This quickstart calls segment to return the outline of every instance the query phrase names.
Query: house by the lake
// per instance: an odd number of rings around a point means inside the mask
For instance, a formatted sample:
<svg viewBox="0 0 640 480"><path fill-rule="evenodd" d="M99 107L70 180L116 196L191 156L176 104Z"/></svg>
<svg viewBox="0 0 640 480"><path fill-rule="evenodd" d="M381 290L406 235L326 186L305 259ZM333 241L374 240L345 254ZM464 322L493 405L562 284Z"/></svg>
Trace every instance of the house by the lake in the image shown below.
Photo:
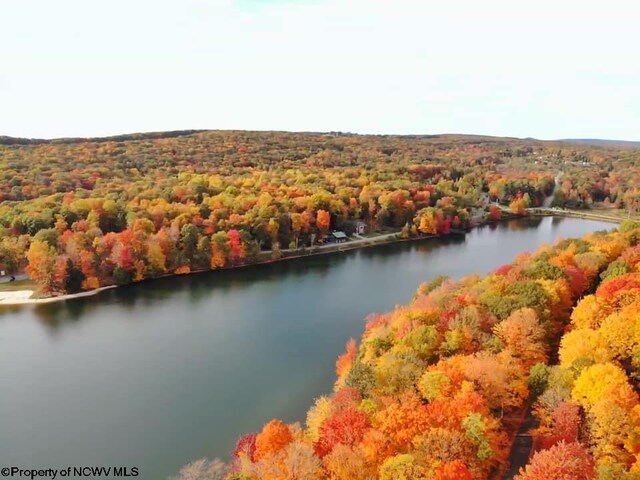
<svg viewBox="0 0 640 480"><path fill-rule="evenodd" d="M364 221L360 220L356 220L354 223L354 233L357 234L362 234L366 233L366 224Z"/></svg>
<svg viewBox="0 0 640 480"><path fill-rule="evenodd" d="M332 243L343 243L347 241L347 235L342 231L334 231L330 233L328 237L328 241Z"/></svg>
<svg viewBox="0 0 640 480"><path fill-rule="evenodd" d="M351 233L360 235L366 233L366 227L367 227L366 223L362 220L351 220L346 223L346 230Z"/></svg>

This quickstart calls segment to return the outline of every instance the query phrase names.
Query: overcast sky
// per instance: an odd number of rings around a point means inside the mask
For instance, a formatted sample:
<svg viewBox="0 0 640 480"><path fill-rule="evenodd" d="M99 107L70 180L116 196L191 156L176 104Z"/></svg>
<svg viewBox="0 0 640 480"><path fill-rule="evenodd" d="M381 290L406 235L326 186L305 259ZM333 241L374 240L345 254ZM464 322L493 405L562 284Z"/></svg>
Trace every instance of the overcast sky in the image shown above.
<svg viewBox="0 0 640 480"><path fill-rule="evenodd" d="M97 136L144 131L187 129L238 129L316 131L340 130L361 133L471 133L545 138L588 137L640 140L640 6L633 1L547 0L524 1L470 0L297 0L109 0L0 0L0 135L35 137Z"/></svg>

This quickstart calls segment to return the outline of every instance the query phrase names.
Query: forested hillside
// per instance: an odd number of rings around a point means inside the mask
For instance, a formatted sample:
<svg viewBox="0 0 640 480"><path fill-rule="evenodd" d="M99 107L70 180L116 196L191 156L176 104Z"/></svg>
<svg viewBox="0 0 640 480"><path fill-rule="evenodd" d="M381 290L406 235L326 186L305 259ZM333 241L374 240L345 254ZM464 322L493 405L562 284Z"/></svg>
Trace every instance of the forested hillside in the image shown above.
<svg viewBox="0 0 640 480"><path fill-rule="evenodd" d="M636 231L627 234L632 242L624 242L621 236L609 243L605 250L608 265L600 275L601 282L594 293L583 297L572 312L569 328L562 338L559 353L559 364L549 367L539 368L536 372L536 394L535 412L541 424L535 433L539 450L519 480L538 480L544 478L579 478L605 480L640 480L640 400L638 393L640 366L640 247L638 243L640 232ZM560 261L564 265L570 265L577 252L585 247L577 241L573 250Z"/></svg>
<svg viewBox="0 0 640 480"><path fill-rule="evenodd" d="M438 278L420 287L411 303L386 314L370 316L360 343L350 340L336 363L336 383L332 394L318 398L310 408L304 426L272 420L260 431L239 438L230 465L201 460L184 468L179 478L219 478L226 473L227 479L440 480L478 480L496 477L505 465L515 430L511 420L537 397L535 412L540 419L537 444L544 449L521 474L521 480L606 480L639 478L640 410L637 387L639 341L637 331L640 290L640 225L628 222L618 231L596 233L543 246L534 254L526 253L485 277L471 276L458 280ZM561 335L560 365L553 365Z"/></svg>
<svg viewBox="0 0 640 480"><path fill-rule="evenodd" d="M619 208L638 208L638 150L568 145L527 140L453 135L437 136L372 136L306 133L189 131L131 135L101 139L30 140L1 137L0 145L0 269L13 273L26 269L45 294L72 292L113 284L122 284L167 274L228 267L280 256L283 249L317 246L333 228L350 232L353 220L362 220L374 231L401 231L404 237L448 232L451 227L466 228L473 208L485 209L494 200L521 214L528 206L539 206L552 190L557 172L565 172L554 203L579 208L601 201Z"/></svg>

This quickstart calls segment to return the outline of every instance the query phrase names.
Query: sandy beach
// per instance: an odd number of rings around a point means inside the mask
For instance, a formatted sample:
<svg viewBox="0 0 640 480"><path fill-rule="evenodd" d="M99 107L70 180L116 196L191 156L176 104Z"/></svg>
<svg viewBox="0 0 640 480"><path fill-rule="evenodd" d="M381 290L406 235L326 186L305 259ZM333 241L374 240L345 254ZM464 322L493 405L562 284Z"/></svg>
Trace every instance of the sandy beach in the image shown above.
<svg viewBox="0 0 640 480"><path fill-rule="evenodd" d="M116 285L112 285L103 287L93 290L70 294L55 296L44 298L31 298L34 293L33 290L0 291L0 305L17 305L36 304L47 303L83 297L92 296L102 291L113 288L116 288Z"/></svg>

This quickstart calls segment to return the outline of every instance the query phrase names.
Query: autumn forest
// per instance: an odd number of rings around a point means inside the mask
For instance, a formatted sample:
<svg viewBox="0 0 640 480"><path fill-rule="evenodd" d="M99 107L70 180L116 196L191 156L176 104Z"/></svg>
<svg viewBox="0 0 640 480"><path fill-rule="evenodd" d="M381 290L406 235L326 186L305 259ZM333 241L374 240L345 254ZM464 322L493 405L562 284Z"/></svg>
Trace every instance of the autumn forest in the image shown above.
<svg viewBox="0 0 640 480"><path fill-rule="evenodd" d="M640 150L632 146L457 135L406 136L232 131L183 131L89 139L34 140L0 136L0 267L7 275L24 275L36 284L40 297L53 297L180 274L225 269L332 251L380 237L390 242L462 234L479 225L533 215L597 214L617 221L617 228L540 246L535 252L524 252L487 275L426 278L409 303L382 314L370 314L360 340L350 339L336 362L333 391L314 400L302 422L286 423L276 418L239 438L227 461L201 459L183 467L178 479L275 480L496 480L504 477L513 441L525 416L534 420L532 456L515 478L522 480L640 480L640 222Z"/></svg>
<svg viewBox="0 0 640 480"><path fill-rule="evenodd" d="M370 232L395 232L403 238L448 233L452 229L464 229L487 218L497 220L501 215L500 205L519 215L529 207L539 207L554 190L554 178L562 171L552 206L584 210L596 204L627 212L640 210L640 179L634 166L639 151L622 147L598 147L500 138L463 136L365 136L345 134L313 134L188 131L133 135L100 139L78 139L43 141L0 137L0 173L4 187L0 193L0 269L13 273L26 270L44 295L55 295L174 274L230 267L278 258L288 251L308 251L325 242L328 233L336 229L352 234L354 221L363 221Z"/></svg>

